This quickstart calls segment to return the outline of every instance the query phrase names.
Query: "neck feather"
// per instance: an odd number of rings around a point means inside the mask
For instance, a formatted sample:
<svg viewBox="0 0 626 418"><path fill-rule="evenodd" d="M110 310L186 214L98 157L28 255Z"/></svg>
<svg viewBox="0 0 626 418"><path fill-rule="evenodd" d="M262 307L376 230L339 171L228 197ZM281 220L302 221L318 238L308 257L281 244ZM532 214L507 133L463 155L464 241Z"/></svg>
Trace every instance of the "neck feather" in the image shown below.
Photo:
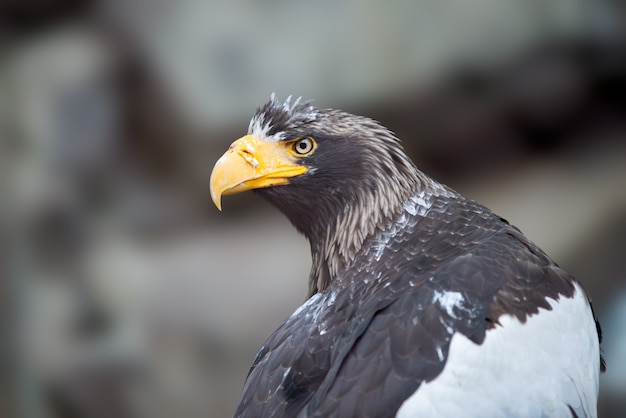
<svg viewBox="0 0 626 418"><path fill-rule="evenodd" d="M412 197L436 194L436 189L441 186L411 166L411 170L403 172L401 176L388 176L386 182L381 182L379 187L363 193L353 204L345 206L333 223L329 223L326 228L319 231L313 236L307 236L311 245L312 259L312 267L309 279L309 297L318 292L322 292L345 270L350 268L362 255L366 253L371 245L375 245L376 239L380 234L389 229L405 209L405 205Z"/></svg>

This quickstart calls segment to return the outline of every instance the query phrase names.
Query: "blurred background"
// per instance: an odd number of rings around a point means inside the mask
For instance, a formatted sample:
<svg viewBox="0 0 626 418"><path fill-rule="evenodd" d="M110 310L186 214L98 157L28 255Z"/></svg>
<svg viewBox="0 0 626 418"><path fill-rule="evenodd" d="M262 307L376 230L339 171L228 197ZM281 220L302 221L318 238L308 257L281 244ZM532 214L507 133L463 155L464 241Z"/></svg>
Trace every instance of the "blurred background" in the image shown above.
<svg viewBox="0 0 626 418"><path fill-rule="evenodd" d="M214 163L231 142L244 134L254 110L274 92L282 99L291 94L312 99L319 107L333 107L378 119L402 138L410 155L426 173L495 210L520 228L587 287L603 326L607 371L601 378L600 417L626 417L626 5L618 0L471 0L421 1L151 0L2 0L0 8L0 417L230 417L253 357L268 335L305 299L310 258L307 242L274 210L252 193L224 198L222 214L211 204L207 181Z"/></svg>

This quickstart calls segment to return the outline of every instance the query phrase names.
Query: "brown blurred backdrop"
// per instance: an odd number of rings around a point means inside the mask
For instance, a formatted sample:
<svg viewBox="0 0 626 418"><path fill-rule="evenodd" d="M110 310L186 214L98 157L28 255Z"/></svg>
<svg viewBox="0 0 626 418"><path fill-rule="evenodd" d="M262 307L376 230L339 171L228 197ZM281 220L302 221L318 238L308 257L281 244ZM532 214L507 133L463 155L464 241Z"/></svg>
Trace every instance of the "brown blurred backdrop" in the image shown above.
<svg viewBox="0 0 626 418"><path fill-rule="evenodd" d="M248 368L265 338L303 301L310 262L308 245L283 218L253 194L225 198L222 214L211 205L207 182L214 162L232 141L244 134L253 111L275 91L281 100L290 94L312 99L321 107L334 107L373 117L397 133L420 168L441 181L488 206L519 227L587 287L603 325L608 372L601 377L600 416L626 417L626 7L619 0L462 0L406 2L342 1L166 0L3 0L0 4L0 400L0 417L56 418L75 417L219 417L231 415Z"/></svg>

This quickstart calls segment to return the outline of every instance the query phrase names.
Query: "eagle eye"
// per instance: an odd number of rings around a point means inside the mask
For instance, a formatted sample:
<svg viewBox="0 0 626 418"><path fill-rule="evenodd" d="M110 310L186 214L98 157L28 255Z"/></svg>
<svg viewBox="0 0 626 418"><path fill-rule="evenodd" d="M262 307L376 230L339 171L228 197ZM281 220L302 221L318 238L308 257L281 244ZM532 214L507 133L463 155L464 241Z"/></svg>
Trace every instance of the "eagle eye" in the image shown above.
<svg viewBox="0 0 626 418"><path fill-rule="evenodd" d="M315 147L315 143L313 139L309 137L303 137L295 142L292 146L292 150L299 156L305 156L309 154L313 151Z"/></svg>

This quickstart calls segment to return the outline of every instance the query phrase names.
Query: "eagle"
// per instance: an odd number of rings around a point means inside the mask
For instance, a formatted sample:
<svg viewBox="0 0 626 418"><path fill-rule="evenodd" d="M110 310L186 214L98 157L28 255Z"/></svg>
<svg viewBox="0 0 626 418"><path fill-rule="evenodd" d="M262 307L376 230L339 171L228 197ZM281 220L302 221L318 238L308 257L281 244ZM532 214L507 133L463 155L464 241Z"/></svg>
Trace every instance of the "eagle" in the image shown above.
<svg viewBox="0 0 626 418"><path fill-rule="evenodd" d="M596 417L599 374L605 368L600 352L601 332L589 299L581 285L516 228L489 209L427 176L409 159L396 135L374 120L338 110L319 108L302 99L279 101L273 94L251 119L247 135L233 142L211 172L210 187L212 200L220 211L222 196L254 189L285 215L310 244L312 259L307 300L264 342L247 376L235 417Z"/></svg>

